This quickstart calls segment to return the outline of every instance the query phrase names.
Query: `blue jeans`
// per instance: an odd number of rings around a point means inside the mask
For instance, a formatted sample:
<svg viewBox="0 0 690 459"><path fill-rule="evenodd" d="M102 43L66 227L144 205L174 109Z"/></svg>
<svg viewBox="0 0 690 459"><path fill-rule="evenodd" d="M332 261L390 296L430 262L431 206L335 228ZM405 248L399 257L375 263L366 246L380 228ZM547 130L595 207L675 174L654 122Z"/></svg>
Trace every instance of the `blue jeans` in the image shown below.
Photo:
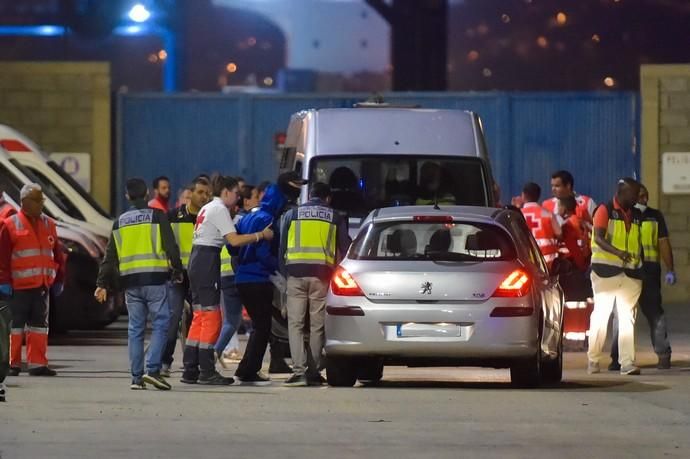
<svg viewBox="0 0 690 459"><path fill-rule="evenodd" d="M242 302L233 278L232 280L226 279L221 280L222 301L221 302L223 313L223 323L221 332L215 346L216 353L222 353L239 327L242 317Z"/></svg>
<svg viewBox="0 0 690 459"><path fill-rule="evenodd" d="M146 357L146 373L151 374L159 373L161 368L161 360L166 342L166 337L170 320L170 312L168 304L168 294L166 284L127 288L125 292L125 298L129 316L128 335L128 343L129 357L133 382L140 382L144 372L144 337L146 328L147 318L152 321L152 334Z"/></svg>

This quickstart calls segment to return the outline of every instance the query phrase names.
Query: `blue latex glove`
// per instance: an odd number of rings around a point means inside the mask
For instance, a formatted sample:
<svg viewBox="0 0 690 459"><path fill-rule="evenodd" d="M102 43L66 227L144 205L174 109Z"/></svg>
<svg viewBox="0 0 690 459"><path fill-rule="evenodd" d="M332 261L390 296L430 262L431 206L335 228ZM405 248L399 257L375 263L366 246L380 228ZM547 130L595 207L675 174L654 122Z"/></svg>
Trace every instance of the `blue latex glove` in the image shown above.
<svg viewBox="0 0 690 459"><path fill-rule="evenodd" d="M6 296L7 297L11 297L13 292L13 290L11 284L0 284L0 295Z"/></svg>
<svg viewBox="0 0 690 459"><path fill-rule="evenodd" d="M670 271L666 274L665 279L665 281L667 285L672 285L676 284L677 280L677 278L675 272L671 271Z"/></svg>
<svg viewBox="0 0 690 459"><path fill-rule="evenodd" d="M63 292L64 288L64 284L61 282L55 282L51 288L53 295L58 296L60 296Z"/></svg>

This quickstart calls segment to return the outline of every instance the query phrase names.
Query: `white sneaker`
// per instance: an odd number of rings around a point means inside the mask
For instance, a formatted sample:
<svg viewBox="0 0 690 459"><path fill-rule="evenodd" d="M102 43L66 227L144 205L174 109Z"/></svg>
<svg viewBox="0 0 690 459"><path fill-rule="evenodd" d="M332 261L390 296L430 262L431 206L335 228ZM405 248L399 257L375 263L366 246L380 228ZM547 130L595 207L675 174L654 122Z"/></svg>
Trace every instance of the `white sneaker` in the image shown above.
<svg viewBox="0 0 690 459"><path fill-rule="evenodd" d="M600 373L600 367L598 362L596 362L588 361L587 373L591 375L594 374Z"/></svg>
<svg viewBox="0 0 690 459"><path fill-rule="evenodd" d="M625 365L627 366L622 366L620 372L621 375L640 375L641 372L639 367L638 367L634 365Z"/></svg>

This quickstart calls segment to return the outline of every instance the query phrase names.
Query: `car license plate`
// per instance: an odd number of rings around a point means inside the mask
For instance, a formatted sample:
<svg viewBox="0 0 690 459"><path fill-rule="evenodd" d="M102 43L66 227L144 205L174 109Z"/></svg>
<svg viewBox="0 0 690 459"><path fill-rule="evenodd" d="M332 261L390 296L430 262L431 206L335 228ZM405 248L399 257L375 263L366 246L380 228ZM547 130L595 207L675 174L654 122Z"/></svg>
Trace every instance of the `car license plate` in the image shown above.
<svg viewBox="0 0 690 459"><path fill-rule="evenodd" d="M397 335L399 338L440 337L462 337L462 329L459 325L450 323L405 323L397 325Z"/></svg>

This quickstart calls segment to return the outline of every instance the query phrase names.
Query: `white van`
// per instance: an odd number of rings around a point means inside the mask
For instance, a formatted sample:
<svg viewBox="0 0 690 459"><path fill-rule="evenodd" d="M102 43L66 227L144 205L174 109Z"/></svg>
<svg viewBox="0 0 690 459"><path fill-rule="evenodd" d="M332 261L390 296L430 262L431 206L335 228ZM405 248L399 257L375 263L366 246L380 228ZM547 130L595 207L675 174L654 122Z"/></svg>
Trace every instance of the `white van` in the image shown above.
<svg viewBox="0 0 690 459"><path fill-rule="evenodd" d="M0 147L0 176L6 176L19 177L20 184L32 183L38 183L42 187L45 199L44 212L56 221L70 224L74 227L84 231L96 240L99 247L104 253L110 233L110 229L104 231L103 227L74 217L71 207L64 202L64 196L57 195L53 187L47 186L28 168L20 163L14 158L2 147Z"/></svg>
<svg viewBox="0 0 690 459"><path fill-rule="evenodd" d="M0 146L11 156L12 160L24 173L43 187L44 191L51 194L55 203L61 210L55 214L56 219L72 222L85 222L85 227L96 234L107 239L112 228L112 219L84 189L56 163L48 158L33 141L11 127L0 124Z"/></svg>
<svg viewBox="0 0 690 459"><path fill-rule="evenodd" d="M332 186L332 207L348 213L351 233L355 234L361 220L374 209L393 206L442 204L488 206L495 206L496 190L479 115L468 111L441 109L398 108L377 104L364 104L360 107L339 109L315 109L298 112L291 117L280 167L281 171L295 170L311 183L324 182ZM308 192L305 188L301 198L305 202Z"/></svg>

